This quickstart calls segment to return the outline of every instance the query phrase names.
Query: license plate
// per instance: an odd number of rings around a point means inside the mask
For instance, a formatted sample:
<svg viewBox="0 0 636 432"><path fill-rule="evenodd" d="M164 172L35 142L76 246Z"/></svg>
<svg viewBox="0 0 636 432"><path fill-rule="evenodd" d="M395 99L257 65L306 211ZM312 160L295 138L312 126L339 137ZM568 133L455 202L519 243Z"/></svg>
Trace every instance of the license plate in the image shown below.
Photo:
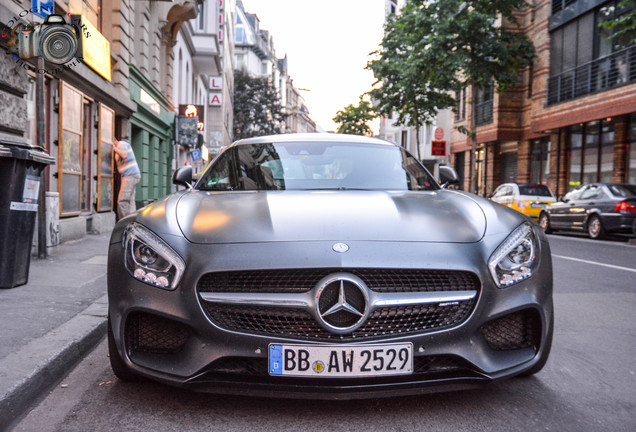
<svg viewBox="0 0 636 432"><path fill-rule="evenodd" d="M330 377L345 377L401 375L412 373L413 363L413 349L411 343L405 344L319 346L309 345L289 345L269 344L269 374L277 376Z"/></svg>

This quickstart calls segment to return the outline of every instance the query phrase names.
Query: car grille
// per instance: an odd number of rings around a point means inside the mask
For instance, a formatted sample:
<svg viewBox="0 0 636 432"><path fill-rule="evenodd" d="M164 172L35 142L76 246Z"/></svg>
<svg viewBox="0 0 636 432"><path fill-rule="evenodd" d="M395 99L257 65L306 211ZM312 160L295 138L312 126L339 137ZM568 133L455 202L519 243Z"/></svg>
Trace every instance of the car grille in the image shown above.
<svg viewBox="0 0 636 432"><path fill-rule="evenodd" d="M489 347L496 351L512 350L532 347L537 349L540 341L541 327L540 318L538 312L533 309L528 309L504 316L489 322L482 326L481 332Z"/></svg>
<svg viewBox="0 0 636 432"><path fill-rule="evenodd" d="M241 305L202 301L203 309L211 320L220 327L228 330L259 335L321 341L338 340L344 341L365 340L389 336L418 333L452 327L464 321L474 308L477 296L469 300L418 305L382 307L374 311L360 328L348 334L334 334L324 329L308 311L289 307ZM285 270L213 273L205 275L198 284L199 292L274 293L300 293L309 291L325 276L338 272L352 273L362 279L369 288L376 292L408 292L479 291L479 281L473 273L460 271L362 269L312 269L308 270Z"/></svg>
<svg viewBox="0 0 636 432"><path fill-rule="evenodd" d="M130 355L137 353L170 354L179 352L187 342L190 335L190 331L188 327L178 322L152 314L141 312L134 312L129 315L126 321L125 333L127 350Z"/></svg>
<svg viewBox="0 0 636 432"><path fill-rule="evenodd" d="M349 273L361 278L371 290L378 292L418 292L474 290L478 288L479 281L474 273L463 271L392 269L343 269L327 268L323 269L258 270L250 271L209 273L202 276L197 285L199 292L270 293L300 293L309 291L323 278L331 274L341 272Z"/></svg>
<svg viewBox="0 0 636 432"><path fill-rule="evenodd" d="M212 374L236 376L251 377L269 377L267 358L237 357L224 357L214 362L208 369L207 374ZM446 373L463 371L465 372L470 370L469 365L460 358L452 356L426 356L422 357L414 357L413 370L413 374L409 377L427 375L438 373ZM279 381L281 377L275 377Z"/></svg>

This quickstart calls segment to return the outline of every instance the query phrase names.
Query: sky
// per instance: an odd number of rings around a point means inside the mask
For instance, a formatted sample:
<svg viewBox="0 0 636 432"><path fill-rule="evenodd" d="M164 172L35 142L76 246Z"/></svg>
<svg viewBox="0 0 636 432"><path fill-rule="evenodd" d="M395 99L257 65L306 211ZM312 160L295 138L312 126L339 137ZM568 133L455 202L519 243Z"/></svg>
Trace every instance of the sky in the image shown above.
<svg viewBox="0 0 636 432"><path fill-rule="evenodd" d="M351 104L358 106L360 96L371 89L374 79L372 72L364 68L372 58L369 54L378 49L383 35L384 13L384 0L242 0L246 12L256 14L260 21L260 28L269 31L273 39L276 56L282 59L287 53L288 71L296 88L309 90L300 92L304 99L311 118L326 131L335 131L338 127L332 120L338 111ZM379 126L377 121L370 125L377 135Z"/></svg>

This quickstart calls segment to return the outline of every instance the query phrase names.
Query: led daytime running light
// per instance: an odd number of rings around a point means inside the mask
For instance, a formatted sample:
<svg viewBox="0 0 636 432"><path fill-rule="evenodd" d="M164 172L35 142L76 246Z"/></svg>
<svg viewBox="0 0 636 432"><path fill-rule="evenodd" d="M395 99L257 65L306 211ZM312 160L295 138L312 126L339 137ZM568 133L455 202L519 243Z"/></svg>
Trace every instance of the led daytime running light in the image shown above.
<svg viewBox="0 0 636 432"><path fill-rule="evenodd" d="M150 285L166 289L175 289L178 284L185 269L185 264L182 258L156 234L139 224L133 222L125 229L123 240L123 249L125 266L132 276L141 281ZM138 257L136 253L141 247L148 248L144 253L148 255L155 254L159 257L158 262Z"/></svg>
<svg viewBox="0 0 636 432"><path fill-rule="evenodd" d="M515 229L512 233L495 251L492 255L488 263L491 274L498 287L504 288L519 282L528 278L533 274L532 267L537 257L537 242L531 226L526 223Z"/></svg>

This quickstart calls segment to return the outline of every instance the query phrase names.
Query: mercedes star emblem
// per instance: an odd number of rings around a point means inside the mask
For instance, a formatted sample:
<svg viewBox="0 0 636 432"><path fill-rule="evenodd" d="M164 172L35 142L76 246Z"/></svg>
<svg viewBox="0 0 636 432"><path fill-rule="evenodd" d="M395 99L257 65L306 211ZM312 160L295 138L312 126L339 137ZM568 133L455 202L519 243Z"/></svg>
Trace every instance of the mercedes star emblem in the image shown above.
<svg viewBox="0 0 636 432"><path fill-rule="evenodd" d="M353 275L343 273L329 276L321 281L316 292L316 308L317 316L322 325L332 333L341 334L349 333L360 327L366 321L368 310L368 295L366 286L360 279Z"/></svg>

